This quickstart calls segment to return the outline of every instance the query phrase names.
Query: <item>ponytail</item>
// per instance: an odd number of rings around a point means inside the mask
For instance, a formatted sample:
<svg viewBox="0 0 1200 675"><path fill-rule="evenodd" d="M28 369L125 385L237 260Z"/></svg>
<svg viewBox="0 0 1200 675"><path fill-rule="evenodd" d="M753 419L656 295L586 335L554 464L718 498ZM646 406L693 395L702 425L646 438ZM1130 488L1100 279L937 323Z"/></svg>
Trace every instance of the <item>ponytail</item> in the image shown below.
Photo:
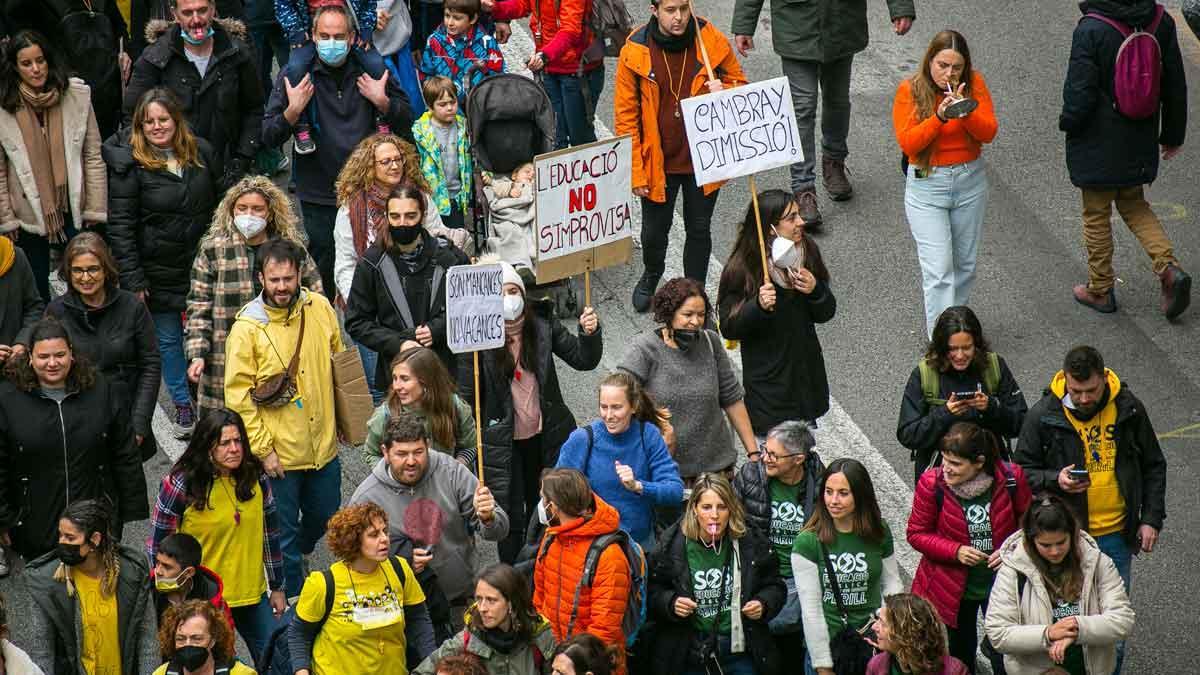
<svg viewBox="0 0 1200 675"><path fill-rule="evenodd" d="M658 408L653 399L638 380L628 372L621 370L617 370L604 377L598 387L613 387L623 389L630 404L634 418L644 423L652 424L657 427L665 437L670 426L671 413L665 408Z"/></svg>

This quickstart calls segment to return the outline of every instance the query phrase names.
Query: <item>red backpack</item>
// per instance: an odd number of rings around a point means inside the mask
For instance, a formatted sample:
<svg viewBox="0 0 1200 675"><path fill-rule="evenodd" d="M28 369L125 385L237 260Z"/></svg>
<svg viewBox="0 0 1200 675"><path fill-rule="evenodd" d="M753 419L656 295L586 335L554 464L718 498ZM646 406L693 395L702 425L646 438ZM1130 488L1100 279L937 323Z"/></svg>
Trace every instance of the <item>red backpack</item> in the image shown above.
<svg viewBox="0 0 1200 675"><path fill-rule="evenodd" d="M1124 39L1117 53L1113 74L1112 92L1115 111L1130 119L1137 120L1149 118L1159 110L1162 67L1161 48L1154 34L1160 24L1164 11L1162 4L1156 4L1153 19L1145 27L1134 27L1094 12L1088 12L1085 16L1101 21L1120 32Z"/></svg>

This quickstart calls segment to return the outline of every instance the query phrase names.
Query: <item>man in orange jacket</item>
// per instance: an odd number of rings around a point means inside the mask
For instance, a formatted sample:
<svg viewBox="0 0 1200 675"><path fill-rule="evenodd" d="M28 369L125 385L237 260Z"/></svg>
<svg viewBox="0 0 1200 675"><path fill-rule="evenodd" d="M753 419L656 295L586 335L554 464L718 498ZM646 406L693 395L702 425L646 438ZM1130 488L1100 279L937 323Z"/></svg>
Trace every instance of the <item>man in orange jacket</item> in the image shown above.
<svg viewBox="0 0 1200 675"><path fill-rule="evenodd" d="M614 115L616 135L631 134L633 139L632 191L642 200L643 223L642 232L644 273L633 290L632 303L637 312L646 312L664 270L666 250L676 197L682 189L686 236L683 256L685 275L704 284L711 250L710 225L720 183L696 186L680 102L689 97L747 83L746 79L726 36L704 18L693 18L689 0L652 0L652 19L632 32L620 53L615 82ZM710 79L702 60L705 49L717 79Z"/></svg>

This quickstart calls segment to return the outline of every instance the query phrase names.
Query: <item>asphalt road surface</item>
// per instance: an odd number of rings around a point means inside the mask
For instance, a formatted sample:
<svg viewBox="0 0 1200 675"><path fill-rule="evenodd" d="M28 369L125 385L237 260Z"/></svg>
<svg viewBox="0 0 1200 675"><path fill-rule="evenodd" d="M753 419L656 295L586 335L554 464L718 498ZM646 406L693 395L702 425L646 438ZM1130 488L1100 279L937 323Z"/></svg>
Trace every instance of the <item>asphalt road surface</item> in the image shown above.
<svg viewBox="0 0 1200 675"><path fill-rule="evenodd" d="M993 347L1005 357L1032 405L1069 348L1080 343L1092 344L1148 408L1169 463L1167 523L1153 554L1140 556L1133 565L1133 600L1138 620L1127 650L1125 673L1195 673L1194 595L1193 556L1200 546L1194 513L1200 508L1196 462L1189 455L1200 437L1200 336L1196 307L1172 324L1158 310L1158 282L1143 251L1118 218L1115 225L1118 313L1101 316L1073 302L1070 287L1087 279L1077 191L1068 181L1057 120L1071 32L1080 14L1071 2L1002 3L918 1L918 18L908 36L893 36L882 0L869 2L872 45L854 60L849 167L856 197L836 204L820 195L826 231L818 237L838 295L839 314L819 330L835 400L818 433L818 448L825 459L850 455L868 463L893 530L903 533L911 497L911 463L893 435L903 386L924 346L920 273L903 211L903 182L889 113L896 84L913 71L931 35L948 26L962 32L970 43L974 65L988 78L1001 128L995 142L984 150L991 190L973 302ZM640 246L630 264L595 273L592 298L604 325L606 353L595 372L576 374L560 362L560 379L568 402L582 422L596 415L595 383L621 358L622 347L633 334L651 327L650 318L633 312L628 298L641 271ZM1195 142L1200 124L1189 122L1192 141L1174 161L1164 164L1148 196L1167 229L1184 270L1200 274L1200 234L1195 226L1200 208ZM713 222L714 247L707 284L714 299L717 279L749 200L745 179L732 181L721 192ZM765 8L755 40L758 49L742 62L750 80L780 76L779 60L770 49L770 13ZM155 418L165 451L145 465L151 497L182 445L169 439L166 416L160 412ZM39 639L22 632L30 598L12 578L0 581L9 602L9 617L17 644ZM1195 104L1200 76L1200 43L1183 27L1179 34ZM369 471L355 451L343 450L345 497ZM596 127L602 135L611 127L614 61L610 60ZM517 29L505 52L511 69L518 70L531 50L527 32ZM731 21L732 2L698 1L699 11L727 31ZM677 216L668 257L668 276L681 274L682 223ZM786 168L758 175L758 189L789 188ZM141 547L147 535L146 522L125 529L125 543ZM898 540L903 567L911 574L918 558ZM647 19L648 11L630 2L635 23ZM329 562L323 546L316 562Z"/></svg>

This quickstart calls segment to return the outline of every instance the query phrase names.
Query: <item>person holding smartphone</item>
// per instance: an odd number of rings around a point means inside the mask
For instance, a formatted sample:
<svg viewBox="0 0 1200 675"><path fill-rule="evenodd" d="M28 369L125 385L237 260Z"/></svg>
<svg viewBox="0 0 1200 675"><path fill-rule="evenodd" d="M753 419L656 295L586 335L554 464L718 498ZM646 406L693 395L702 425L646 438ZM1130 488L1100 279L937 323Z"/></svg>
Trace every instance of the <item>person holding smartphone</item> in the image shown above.
<svg viewBox="0 0 1200 675"><path fill-rule="evenodd" d="M916 482L928 467L938 464L934 456L945 433L955 422L974 422L1002 439L1015 438L1019 433L1027 411L1026 401L1004 359L991 350L978 319L972 310L964 306L954 306L943 311L934 326L933 335L925 355L911 373L905 389L898 420L896 435L899 442L911 451Z"/></svg>

